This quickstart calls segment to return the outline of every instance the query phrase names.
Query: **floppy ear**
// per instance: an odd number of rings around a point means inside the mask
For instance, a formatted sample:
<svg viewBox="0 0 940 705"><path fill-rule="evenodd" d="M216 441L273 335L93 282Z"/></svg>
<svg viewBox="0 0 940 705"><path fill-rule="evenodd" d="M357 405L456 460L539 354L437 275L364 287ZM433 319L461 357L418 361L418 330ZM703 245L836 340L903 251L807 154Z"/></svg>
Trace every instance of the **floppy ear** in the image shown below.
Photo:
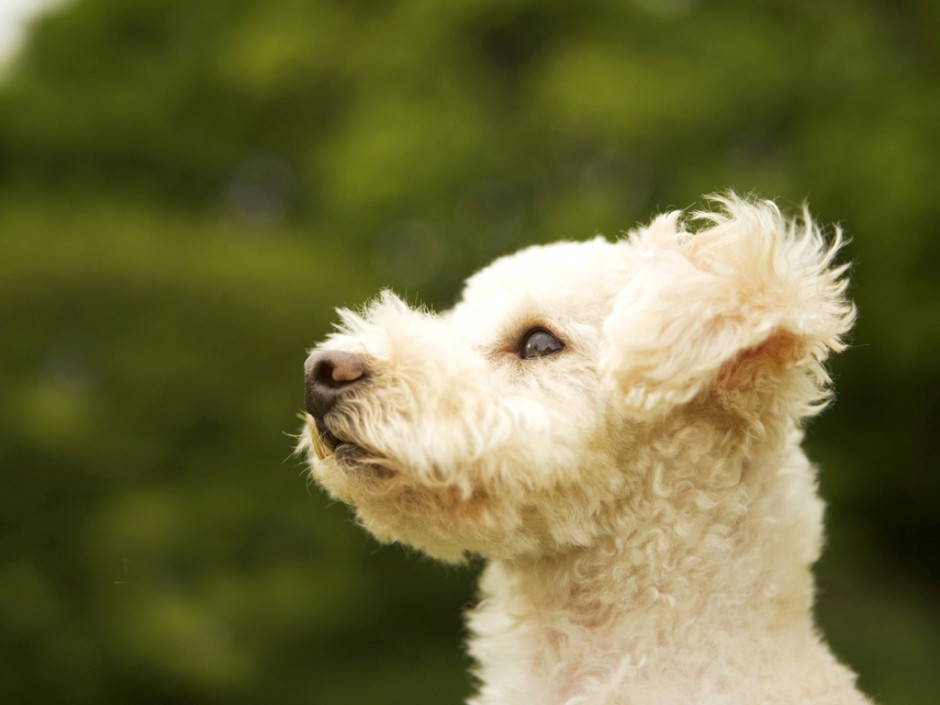
<svg viewBox="0 0 940 705"><path fill-rule="evenodd" d="M603 374L614 384L632 413L652 417L706 393L712 394L719 403L739 409L752 408L756 399L782 398L796 416L810 415L824 406L829 380L822 363L830 352L843 349L841 338L854 322L855 309L845 296L845 266L831 266L842 241L839 229L828 245L804 208L802 220L785 220L773 203L748 201L733 195L714 198L715 212L696 212L691 219L705 226L694 234L686 231L679 212L660 216L648 227L630 235L630 244L638 249L638 261L604 325Z"/></svg>

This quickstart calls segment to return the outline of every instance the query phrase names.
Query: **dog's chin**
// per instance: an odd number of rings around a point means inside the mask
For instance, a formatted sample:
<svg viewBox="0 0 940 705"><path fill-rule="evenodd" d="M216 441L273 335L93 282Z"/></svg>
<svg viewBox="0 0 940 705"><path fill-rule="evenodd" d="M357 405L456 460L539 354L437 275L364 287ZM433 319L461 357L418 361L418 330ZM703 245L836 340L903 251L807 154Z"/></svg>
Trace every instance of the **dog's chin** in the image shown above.
<svg viewBox="0 0 940 705"><path fill-rule="evenodd" d="M383 463L381 458L377 457L362 447L350 442L340 442L333 451L333 456L337 464L349 472L361 474L370 478L381 479L388 479L395 476L396 472Z"/></svg>

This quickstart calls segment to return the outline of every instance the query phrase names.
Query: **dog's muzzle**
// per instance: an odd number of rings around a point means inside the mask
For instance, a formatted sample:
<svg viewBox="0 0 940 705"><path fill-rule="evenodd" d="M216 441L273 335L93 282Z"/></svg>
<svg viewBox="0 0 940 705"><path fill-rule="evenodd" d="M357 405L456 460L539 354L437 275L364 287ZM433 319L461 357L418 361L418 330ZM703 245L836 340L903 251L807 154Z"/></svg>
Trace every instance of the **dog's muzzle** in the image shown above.
<svg viewBox="0 0 940 705"><path fill-rule="evenodd" d="M325 417L342 398L361 385L369 377L364 356L356 353L326 350L312 353L305 362L305 409L315 420L318 428L331 446L335 447L340 441L330 433L325 423Z"/></svg>

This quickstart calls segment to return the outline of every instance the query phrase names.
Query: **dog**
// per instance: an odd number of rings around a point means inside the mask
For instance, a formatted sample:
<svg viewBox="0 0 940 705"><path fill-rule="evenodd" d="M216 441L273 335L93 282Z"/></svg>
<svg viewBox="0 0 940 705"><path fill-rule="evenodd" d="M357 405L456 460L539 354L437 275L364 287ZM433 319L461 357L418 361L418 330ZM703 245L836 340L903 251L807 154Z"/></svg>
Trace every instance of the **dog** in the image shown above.
<svg viewBox="0 0 940 705"><path fill-rule="evenodd" d="M339 310L340 325L305 361L306 428L301 441L313 477L332 496L352 506L361 524L380 541L405 543L443 561L458 562L473 553L486 558L478 604L467 617L479 686L469 705L860 705L871 702L856 689L854 673L837 661L814 627L812 565L821 553L823 504L816 491L816 472L801 449L802 428L831 398L826 356L843 349L856 312L847 295L846 266L834 263L843 240L838 227L829 241L807 213L787 219L773 203L729 194L710 199L710 210L687 215L672 211L612 242L603 238L536 246L497 260L468 280L458 304L444 314L410 307L386 290L359 312Z"/></svg>

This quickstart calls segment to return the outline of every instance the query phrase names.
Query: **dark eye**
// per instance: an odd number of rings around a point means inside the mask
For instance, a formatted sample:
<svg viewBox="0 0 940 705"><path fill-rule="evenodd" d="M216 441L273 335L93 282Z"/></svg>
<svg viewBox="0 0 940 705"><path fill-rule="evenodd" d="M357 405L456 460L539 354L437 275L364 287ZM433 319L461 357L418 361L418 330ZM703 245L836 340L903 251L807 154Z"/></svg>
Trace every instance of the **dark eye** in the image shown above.
<svg viewBox="0 0 940 705"><path fill-rule="evenodd" d="M531 359L544 357L552 355L564 349L565 345L545 329L537 328L529 331L523 336L520 347L519 354L520 358L525 359Z"/></svg>

